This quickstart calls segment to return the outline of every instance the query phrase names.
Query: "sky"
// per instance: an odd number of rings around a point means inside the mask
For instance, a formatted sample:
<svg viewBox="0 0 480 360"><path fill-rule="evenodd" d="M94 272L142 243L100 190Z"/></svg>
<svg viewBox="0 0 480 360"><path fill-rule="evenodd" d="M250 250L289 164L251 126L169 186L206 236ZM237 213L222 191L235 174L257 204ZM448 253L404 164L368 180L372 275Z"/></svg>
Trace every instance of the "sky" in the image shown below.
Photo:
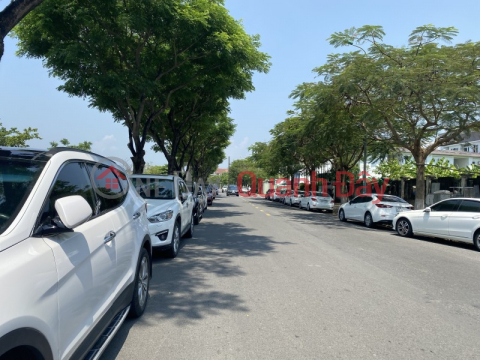
<svg viewBox="0 0 480 360"><path fill-rule="evenodd" d="M386 33L385 42L397 46L406 45L409 33L418 26L429 24L442 27L453 26L460 32L453 42L480 41L479 21L480 0L461 0L455 4L450 0L406 0L399 2L380 0L298 0L294 1L278 0L226 0L225 5L235 19L242 20L247 34L260 34L262 46L260 50L270 54L272 66L268 74L254 74L255 91L247 94L245 99L231 102L231 116L237 125L237 129L226 152L231 161L249 156L248 147L258 141L269 141L271 137L269 131L275 124L284 120L293 103L289 96L296 86L304 82L315 81L315 75L311 70L326 63L328 54L351 49L335 49L326 41L332 33L364 25L382 25ZM85 141L93 142L92 151L105 156L112 156L126 160L131 156L127 148L128 134L127 128L113 121L111 115L88 107L88 101L70 96L55 89L62 83L50 76L40 60L20 58L15 55L16 40L8 37L5 42L5 53L0 63L0 122L6 127L37 128L42 140L31 140L28 145L35 148L47 148L50 142L66 138L73 144ZM156 165L166 164L166 160L161 153L156 153L147 147L146 162ZM0 0L1 10L10 0ZM219 166L227 168L227 159Z"/></svg>

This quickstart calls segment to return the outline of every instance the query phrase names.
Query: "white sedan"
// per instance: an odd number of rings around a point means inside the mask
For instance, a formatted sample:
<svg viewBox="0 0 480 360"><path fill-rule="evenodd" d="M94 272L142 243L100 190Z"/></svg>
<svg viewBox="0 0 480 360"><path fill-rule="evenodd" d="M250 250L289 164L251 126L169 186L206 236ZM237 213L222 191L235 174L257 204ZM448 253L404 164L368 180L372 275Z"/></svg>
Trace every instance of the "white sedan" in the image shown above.
<svg viewBox="0 0 480 360"><path fill-rule="evenodd" d="M311 191L308 195L301 198L299 204L299 208L304 208L308 211L313 210L322 210L333 211L334 203L333 198L328 195L327 196L323 196L322 192L318 191L314 197Z"/></svg>
<svg viewBox="0 0 480 360"><path fill-rule="evenodd" d="M383 195L380 199L380 195L375 194L367 195L358 196L349 202L342 205L339 210L339 221L354 220L365 222L364 223L366 227L372 227L377 223L392 224L393 219L397 214L412 210L413 206L404 200L396 196L388 195Z"/></svg>
<svg viewBox="0 0 480 360"><path fill-rule="evenodd" d="M408 237L414 235L423 235L472 243L475 245L476 249L480 251L480 199L466 198L458 198L444 200L422 210L417 210L397 215L393 221L394 228L401 237Z"/></svg>
<svg viewBox="0 0 480 360"><path fill-rule="evenodd" d="M302 198L304 197L305 193L304 191L297 191L297 193L294 192L296 191L292 191L290 197L286 197L285 200L285 204L291 206L298 205L299 207Z"/></svg>

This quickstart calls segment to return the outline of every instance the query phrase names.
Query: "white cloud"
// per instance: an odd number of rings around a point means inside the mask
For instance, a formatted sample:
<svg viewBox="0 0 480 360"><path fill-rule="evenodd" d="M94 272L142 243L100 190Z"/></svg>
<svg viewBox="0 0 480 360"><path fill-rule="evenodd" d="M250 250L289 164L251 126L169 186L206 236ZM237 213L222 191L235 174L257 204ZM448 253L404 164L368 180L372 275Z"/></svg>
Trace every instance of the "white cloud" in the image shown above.
<svg viewBox="0 0 480 360"><path fill-rule="evenodd" d="M93 142L92 147L92 151L96 153L98 153L105 156L111 156L116 152L118 152L118 142L114 135L105 135L101 140Z"/></svg>
<svg viewBox="0 0 480 360"><path fill-rule="evenodd" d="M230 160L232 161L245 158L250 155L249 154L248 148L250 144L250 140L248 136L243 138L240 142L236 142L235 140L232 140L231 144L228 146L225 152L227 156L227 157L224 161L220 166L221 167L227 167L228 165L228 156L230 156Z"/></svg>

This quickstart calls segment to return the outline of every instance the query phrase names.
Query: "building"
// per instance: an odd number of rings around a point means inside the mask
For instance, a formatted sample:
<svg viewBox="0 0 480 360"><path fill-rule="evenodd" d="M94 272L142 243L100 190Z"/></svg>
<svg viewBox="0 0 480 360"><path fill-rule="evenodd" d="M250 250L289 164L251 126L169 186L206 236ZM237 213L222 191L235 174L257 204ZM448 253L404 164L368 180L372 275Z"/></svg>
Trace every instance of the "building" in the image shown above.
<svg viewBox="0 0 480 360"><path fill-rule="evenodd" d="M460 151L465 152L479 153L480 141L480 132L472 132L470 135L465 137L461 142L441 147L442 150Z"/></svg>
<svg viewBox="0 0 480 360"><path fill-rule="evenodd" d="M221 168L217 168L213 174L214 175L220 175L224 173L228 173L228 169Z"/></svg>

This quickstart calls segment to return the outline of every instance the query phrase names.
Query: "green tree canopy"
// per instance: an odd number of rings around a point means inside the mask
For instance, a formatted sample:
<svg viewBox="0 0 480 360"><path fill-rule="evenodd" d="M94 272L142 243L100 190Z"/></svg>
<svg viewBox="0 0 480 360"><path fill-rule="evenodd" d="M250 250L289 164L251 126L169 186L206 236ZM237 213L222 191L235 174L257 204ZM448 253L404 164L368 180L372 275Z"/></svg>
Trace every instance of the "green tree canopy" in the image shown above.
<svg viewBox="0 0 480 360"><path fill-rule="evenodd" d="M439 42L451 42L457 33L456 29L449 27L422 26L415 29L410 35L407 46L396 47L383 43L384 34L383 27L367 25L359 28L353 28L334 34L330 37L330 43L336 47L345 46L353 46L359 50L347 53L330 55L327 64L317 69L318 74L324 76L325 83L335 85L339 93L350 105L350 109L368 108L370 116L369 120L376 126L379 138L410 151L416 163L416 208L423 208L425 195L425 161L428 155L438 147L459 139L461 135L480 128L479 110L480 94L480 72L478 71L480 59L480 42L469 42L442 47Z"/></svg>
<svg viewBox="0 0 480 360"><path fill-rule="evenodd" d="M0 123L0 146L13 147L28 147L27 141L34 139L41 139L38 133L36 128L30 128L32 127L27 128L22 131L15 127L8 129L2 126L2 123Z"/></svg>
<svg viewBox="0 0 480 360"><path fill-rule="evenodd" d="M254 71L266 72L269 65L267 55L258 51L260 37L247 35L241 24L230 16L220 0L197 0L193 1L175 0L112 1L94 0L48 0L32 12L20 23L15 32L19 40L19 55L42 59L52 75L65 81L59 88L71 95L87 98L91 106L113 114L114 119L127 127L129 136L128 146L131 151L135 174L143 171L146 142L151 138L149 134L152 124L162 121L156 129L161 135L160 148L168 140L166 131L162 134L163 122L167 120L171 109L178 109L195 90L208 85L209 80L218 81L224 97L241 98L245 91L253 90L252 77ZM223 85L231 81L230 91ZM177 121L185 121L185 112ZM183 135L185 126L178 126ZM188 95L176 95L183 90Z"/></svg>
<svg viewBox="0 0 480 360"><path fill-rule="evenodd" d="M82 142L77 145L75 145L71 144L69 140L65 138L64 138L60 140L60 143L60 144L65 147L87 151L91 151L92 142L86 141ZM58 147L59 143L54 141L50 142L50 148Z"/></svg>

